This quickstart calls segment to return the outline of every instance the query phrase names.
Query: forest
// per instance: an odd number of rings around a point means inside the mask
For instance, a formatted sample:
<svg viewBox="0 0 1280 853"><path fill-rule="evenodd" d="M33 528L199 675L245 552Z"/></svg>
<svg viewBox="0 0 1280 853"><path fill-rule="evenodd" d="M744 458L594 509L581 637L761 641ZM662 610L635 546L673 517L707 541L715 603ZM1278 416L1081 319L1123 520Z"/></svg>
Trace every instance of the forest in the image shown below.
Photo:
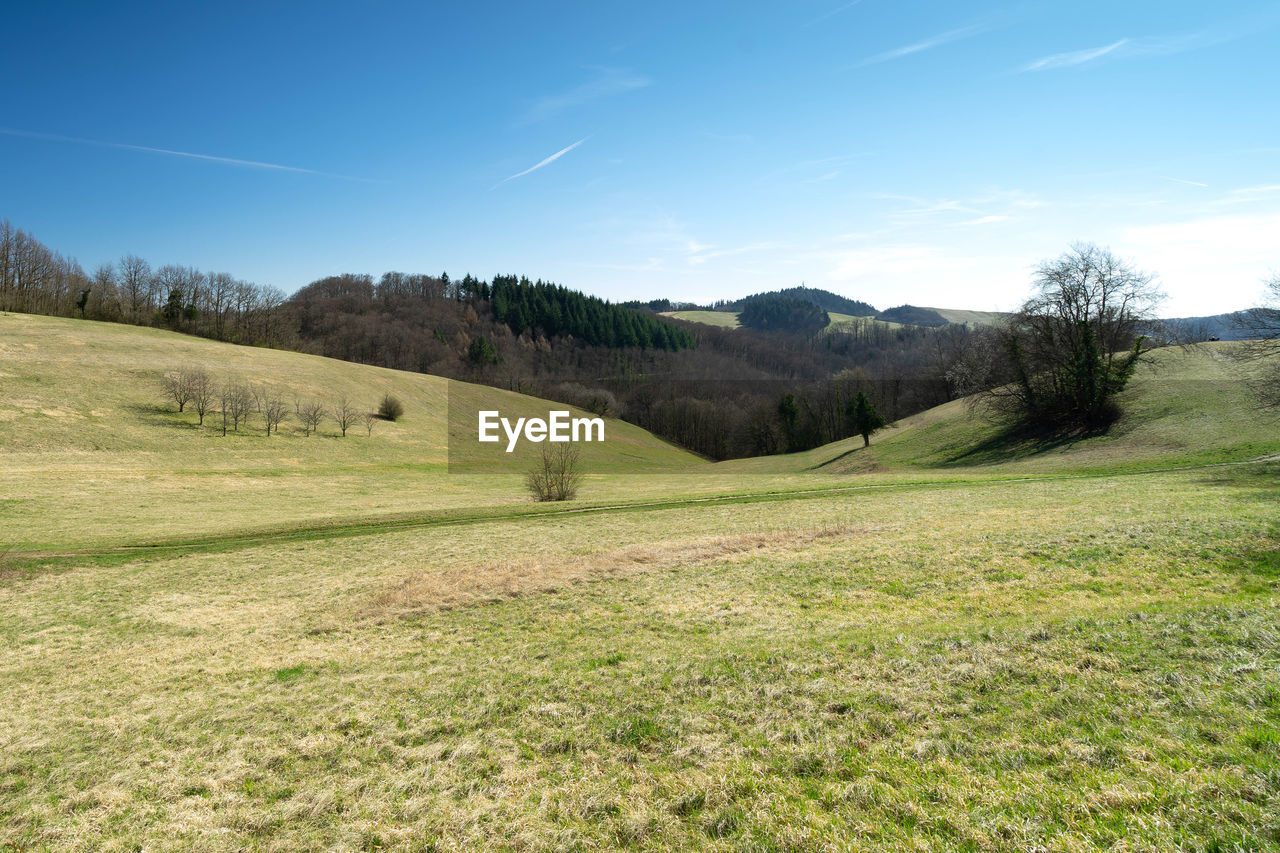
<svg viewBox="0 0 1280 853"><path fill-rule="evenodd" d="M759 309L764 329L724 329L657 316L653 311L675 304L661 299L632 309L555 284L508 274L484 279L396 272L334 275L310 283L292 295L224 273L171 264L156 267L132 253L88 271L24 231L0 219L0 310L155 326L223 341L301 351L367 364L433 374L520 391L631 421L669 440L714 459L802 450L854 434L848 402L861 390L890 421L953 398L947 375L973 334L963 327L891 326L861 318L820 333L828 310L797 297L809 288L795 288L742 301ZM770 311L800 322L769 323Z"/></svg>

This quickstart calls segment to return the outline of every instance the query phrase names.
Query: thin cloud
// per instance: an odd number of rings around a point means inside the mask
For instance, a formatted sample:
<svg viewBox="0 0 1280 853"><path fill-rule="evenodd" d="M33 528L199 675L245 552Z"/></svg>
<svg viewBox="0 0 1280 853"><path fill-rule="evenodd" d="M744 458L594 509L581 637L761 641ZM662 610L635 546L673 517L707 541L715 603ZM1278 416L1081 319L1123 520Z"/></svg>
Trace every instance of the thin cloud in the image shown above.
<svg viewBox="0 0 1280 853"><path fill-rule="evenodd" d="M1223 44L1260 33L1275 26L1280 17L1274 10L1228 21L1216 26L1189 33L1135 38L1122 38L1104 46L1044 56L1022 67L1021 72L1035 72L1082 66L1103 59L1124 59L1146 57L1169 56L1188 51Z"/></svg>
<svg viewBox="0 0 1280 853"><path fill-rule="evenodd" d="M989 27L977 25L971 25L939 34L918 42L876 54L861 61L856 67L864 67L898 59L977 35L987 31Z"/></svg>
<svg viewBox="0 0 1280 853"><path fill-rule="evenodd" d="M1110 44L1100 47L1050 55L1034 61L1023 67L1023 72L1033 72L1077 66L1092 62L1114 53L1132 44L1132 39L1124 38Z"/></svg>
<svg viewBox="0 0 1280 853"><path fill-rule="evenodd" d="M852 0L852 2L845 3L813 19L802 25L802 28L810 27L829 19L845 11L861 2L861 0Z"/></svg>
<svg viewBox="0 0 1280 853"><path fill-rule="evenodd" d="M597 69L597 77L561 93L542 97L534 101L516 123L523 125L543 121L569 110L603 99L647 87L653 83L649 78L618 69Z"/></svg>
<svg viewBox="0 0 1280 853"><path fill-rule="evenodd" d="M1162 176L1164 180L1166 180L1192 186L1203 188L1210 186L1206 183L1169 176Z"/></svg>
<svg viewBox="0 0 1280 853"><path fill-rule="evenodd" d="M510 176L495 184L491 189L495 189L510 181L520 178L538 170L554 162L587 141L589 137L581 139L545 158L533 166Z"/></svg>
<svg viewBox="0 0 1280 853"><path fill-rule="evenodd" d="M0 134L11 136L41 140L78 144L201 160L234 166L300 173L347 180L368 181L373 179L362 178L323 172L315 170L279 164L145 146L14 129L0 128Z"/></svg>
<svg viewBox="0 0 1280 853"><path fill-rule="evenodd" d="M721 248L711 245L688 241L686 252L688 263L692 265L699 265L716 258L772 249L781 248L784 244L773 242L761 242L730 248Z"/></svg>

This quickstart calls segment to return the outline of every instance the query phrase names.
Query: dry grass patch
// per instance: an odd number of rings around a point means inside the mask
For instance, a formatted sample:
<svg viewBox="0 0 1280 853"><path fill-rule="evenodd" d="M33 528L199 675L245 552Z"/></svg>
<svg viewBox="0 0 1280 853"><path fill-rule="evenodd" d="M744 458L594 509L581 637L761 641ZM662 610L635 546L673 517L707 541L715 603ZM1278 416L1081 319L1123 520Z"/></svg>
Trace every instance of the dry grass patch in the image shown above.
<svg viewBox="0 0 1280 853"><path fill-rule="evenodd" d="M363 618L378 619L499 601L537 592L550 592L579 582L620 577L641 572L688 568L715 560L782 549L795 549L814 542L865 533L868 527L839 525L815 529L762 532L642 545L599 551L584 555L512 559L496 562L438 567L409 576L376 596Z"/></svg>

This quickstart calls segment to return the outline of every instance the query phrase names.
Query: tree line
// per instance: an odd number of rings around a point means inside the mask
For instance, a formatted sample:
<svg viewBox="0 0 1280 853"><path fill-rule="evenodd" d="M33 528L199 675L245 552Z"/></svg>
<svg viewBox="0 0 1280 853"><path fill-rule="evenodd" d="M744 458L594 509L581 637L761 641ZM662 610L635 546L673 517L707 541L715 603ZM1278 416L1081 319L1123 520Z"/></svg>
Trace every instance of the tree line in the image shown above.
<svg viewBox="0 0 1280 853"><path fill-rule="evenodd" d="M161 383L164 396L181 413L189 411L197 415L197 425L204 426L207 417L220 428L223 436L249 426L252 419L257 418L265 435L279 434L283 424L292 417L296 419L305 437L317 434L323 422L331 419L343 439L351 429L361 428L370 437L378 420L396 420L403 414L403 407L396 398L386 394L376 411L357 406L349 396L342 394L327 402L317 398L288 397L278 388L248 382L236 374L217 378L203 367L183 366L165 372Z"/></svg>
<svg viewBox="0 0 1280 853"><path fill-rule="evenodd" d="M226 341L297 350L351 361L478 382L603 411L639 424L668 439L714 459L796 449L851 434L838 417L808 415L831 409L821 389L842 371L858 369L870 380L865 390L885 417L892 420L952 398L946 376L970 332L956 325L934 330L855 321L824 335L719 328L659 317L649 311L624 308L550 283L508 275L492 279L397 272L328 276L303 287L291 296L232 276L173 265L156 267L130 254L87 275L16 229L7 228L8 242L0 257L0 305L6 309L156 326ZM794 425L781 422L777 407L786 394L794 395L800 413ZM25 255L42 255L43 264L32 264ZM289 417L302 424L298 410Z"/></svg>

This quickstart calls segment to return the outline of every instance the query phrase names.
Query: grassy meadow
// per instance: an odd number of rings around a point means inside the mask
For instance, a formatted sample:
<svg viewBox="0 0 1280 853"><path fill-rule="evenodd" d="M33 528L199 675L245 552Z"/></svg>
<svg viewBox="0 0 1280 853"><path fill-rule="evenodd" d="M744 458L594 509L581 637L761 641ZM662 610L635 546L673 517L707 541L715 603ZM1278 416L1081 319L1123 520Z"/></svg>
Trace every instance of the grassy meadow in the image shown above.
<svg viewBox="0 0 1280 853"><path fill-rule="evenodd" d="M447 473L448 394L491 399L502 409L538 411L539 401L485 388L289 353L225 346L145 329L5 314L0 322L0 768L0 850L1271 850L1280 843L1280 423L1250 408L1227 344L1162 352L1125 394L1129 414L1109 436L1043 446L1011 441L956 402L897 424L863 450L859 440L780 458L709 464L633 428L610 423L619 443L595 451L580 502L548 508L530 503L516 476ZM163 406L158 372L190 362L315 396L402 397L407 418L364 435L222 436Z"/></svg>

